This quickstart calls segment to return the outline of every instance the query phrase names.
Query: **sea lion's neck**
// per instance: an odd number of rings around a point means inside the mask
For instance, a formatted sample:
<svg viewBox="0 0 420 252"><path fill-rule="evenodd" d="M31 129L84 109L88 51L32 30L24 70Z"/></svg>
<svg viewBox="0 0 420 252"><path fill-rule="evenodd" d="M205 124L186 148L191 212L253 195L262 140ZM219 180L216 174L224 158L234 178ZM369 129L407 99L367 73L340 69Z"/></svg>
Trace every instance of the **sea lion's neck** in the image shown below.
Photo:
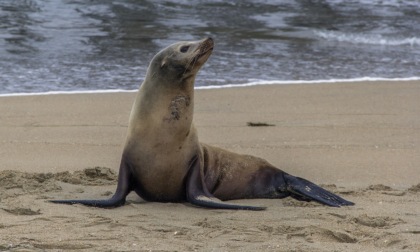
<svg viewBox="0 0 420 252"><path fill-rule="evenodd" d="M147 78L142 84L139 89L139 92L143 92L152 95L160 94L164 95L170 93L182 92L189 93L194 93L194 87L195 75L188 78L170 79L166 79L162 77L158 77L154 76L153 78Z"/></svg>
<svg viewBox="0 0 420 252"><path fill-rule="evenodd" d="M146 79L140 87L130 115L130 123L134 123L138 120L152 120L156 125L159 121L166 122L178 123L182 122L184 127L188 128L192 121L193 110L194 106L194 78L189 78L183 82L175 83L162 83L155 80Z"/></svg>

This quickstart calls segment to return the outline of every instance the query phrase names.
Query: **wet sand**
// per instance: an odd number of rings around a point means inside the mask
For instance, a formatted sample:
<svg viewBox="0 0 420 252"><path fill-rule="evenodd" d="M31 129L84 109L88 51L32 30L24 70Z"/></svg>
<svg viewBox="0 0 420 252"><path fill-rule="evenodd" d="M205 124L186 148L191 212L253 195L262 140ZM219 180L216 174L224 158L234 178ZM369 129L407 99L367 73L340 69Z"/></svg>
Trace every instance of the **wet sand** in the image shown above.
<svg viewBox="0 0 420 252"><path fill-rule="evenodd" d="M260 156L293 175L304 177L329 189L356 203L355 207L331 208L312 203L302 203L291 199L277 200L248 200L239 202L268 206L268 211L256 212L200 209L186 204L144 202L132 193L126 206L111 210L74 206L54 205L45 201L55 198L106 198L114 191L128 118L135 93L87 94L11 97L0 97L0 250L22 251L67 250L73 249L91 251L140 251L144 250L177 251L197 250L202 251L405 251L420 251L420 81L295 85L277 85L227 89L197 90L195 98L195 122L201 141L237 152ZM269 124L274 126L249 127L248 122Z"/></svg>

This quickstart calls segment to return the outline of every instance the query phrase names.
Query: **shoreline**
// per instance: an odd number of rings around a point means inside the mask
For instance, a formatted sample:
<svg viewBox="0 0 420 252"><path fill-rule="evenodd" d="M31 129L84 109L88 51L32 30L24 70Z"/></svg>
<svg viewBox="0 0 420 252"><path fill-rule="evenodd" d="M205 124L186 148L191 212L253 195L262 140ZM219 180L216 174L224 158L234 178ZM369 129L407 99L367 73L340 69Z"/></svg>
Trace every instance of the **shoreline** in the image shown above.
<svg viewBox="0 0 420 252"><path fill-rule="evenodd" d="M370 77L364 77L349 79L341 79L319 80L292 80L280 81L276 80L272 81L263 80L259 81L254 81L246 83L238 84L215 85L203 86L196 86L195 90L215 89L236 88L257 86L274 85L295 85L318 84L329 84L352 83L377 82L404 82L419 81L420 77L414 77L398 78L392 78ZM104 89L100 90L85 90L63 91L54 91L38 92L28 93L24 92L20 93L0 93L0 97L32 96L45 95L77 94L91 94L114 93L126 93L137 92L138 89L129 90L121 89Z"/></svg>
<svg viewBox="0 0 420 252"><path fill-rule="evenodd" d="M47 200L63 198L105 198L114 192L120 159L125 140L129 116L136 92L17 96L0 98L0 216L2 223L0 230L0 248L12 250L68 250L72 249L136 251L140 250L185 251L197 250L262 251L282 250L287 251L358 251L418 251L420 247L418 236L420 224L419 204L420 182L418 171L420 160L420 81L334 83L291 85L260 85L251 87L196 90L194 100L194 120L200 141L235 152L261 157L288 173L311 180L357 204L353 207L331 208L290 199L254 199L237 201L242 204L268 206L265 212L214 210L193 207L187 203L167 203L145 202L132 193L126 205L115 209L101 209L82 206L53 205ZM266 123L275 126L267 127L248 127L247 122ZM96 171L97 176L92 176L93 167Z"/></svg>

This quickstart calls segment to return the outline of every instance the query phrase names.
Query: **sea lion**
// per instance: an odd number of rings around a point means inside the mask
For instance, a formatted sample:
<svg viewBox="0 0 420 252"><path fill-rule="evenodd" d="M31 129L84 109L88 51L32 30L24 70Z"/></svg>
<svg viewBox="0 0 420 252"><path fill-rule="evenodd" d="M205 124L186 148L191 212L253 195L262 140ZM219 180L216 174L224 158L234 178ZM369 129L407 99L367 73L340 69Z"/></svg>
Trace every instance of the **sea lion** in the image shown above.
<svg viewBox="0 0 420 252"><path fill-rule="evenodd" d="M116 192L110 199L100 200L51 200L55 203L76 204L107 208L117 207L125 204L126 195L134 190L140 197L148 201L169 202L188 202L194 205L209 208L255 210L262 210L266 207L240 205L223 202L227 200L253 198L283 198L288 196L305 201L314 201L333 207L345 206L354 204L304 179L293 176L275 167L264 160L253 156L237 154L199 142L196 129L193 123L194 93L194 83L197 72L207 60L213 51L214 42L210 37L199 41L175 43L159 52L151 61L144 81L140 87L130 115L126 143L122 155Z"/></svg>

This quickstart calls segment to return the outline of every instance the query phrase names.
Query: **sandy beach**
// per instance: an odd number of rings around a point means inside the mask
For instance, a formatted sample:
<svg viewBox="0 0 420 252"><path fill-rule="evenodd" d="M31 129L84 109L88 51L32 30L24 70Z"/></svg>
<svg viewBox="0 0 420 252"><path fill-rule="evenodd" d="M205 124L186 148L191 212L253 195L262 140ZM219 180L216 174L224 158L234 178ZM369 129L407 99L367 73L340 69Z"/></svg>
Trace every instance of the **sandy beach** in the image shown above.
<svg viewBox="0 0 420 252"><path fill-rule="evenodd" d="M353 207L331 208L312 203L302 203L292 199L274 200L262 199L237 201L243 203L268 206L268 210L259 212L202 209L185 204L145 202L132 193L126 206L114 209L98 209L78 205L72 206L51 204L46 200L61 198L105 198L114 192L129 115L136 93L76 94L0 97L0 251L55 251L68 250L91 251L385 251L420 251L420 81L369 82L280 85L272 85L223 89L197 90L195 96L195 123L201 141L236 152L262 157L283 170L312 181L356 203ZM248 122L271 124L267 127L249 127Z"/></svg>

